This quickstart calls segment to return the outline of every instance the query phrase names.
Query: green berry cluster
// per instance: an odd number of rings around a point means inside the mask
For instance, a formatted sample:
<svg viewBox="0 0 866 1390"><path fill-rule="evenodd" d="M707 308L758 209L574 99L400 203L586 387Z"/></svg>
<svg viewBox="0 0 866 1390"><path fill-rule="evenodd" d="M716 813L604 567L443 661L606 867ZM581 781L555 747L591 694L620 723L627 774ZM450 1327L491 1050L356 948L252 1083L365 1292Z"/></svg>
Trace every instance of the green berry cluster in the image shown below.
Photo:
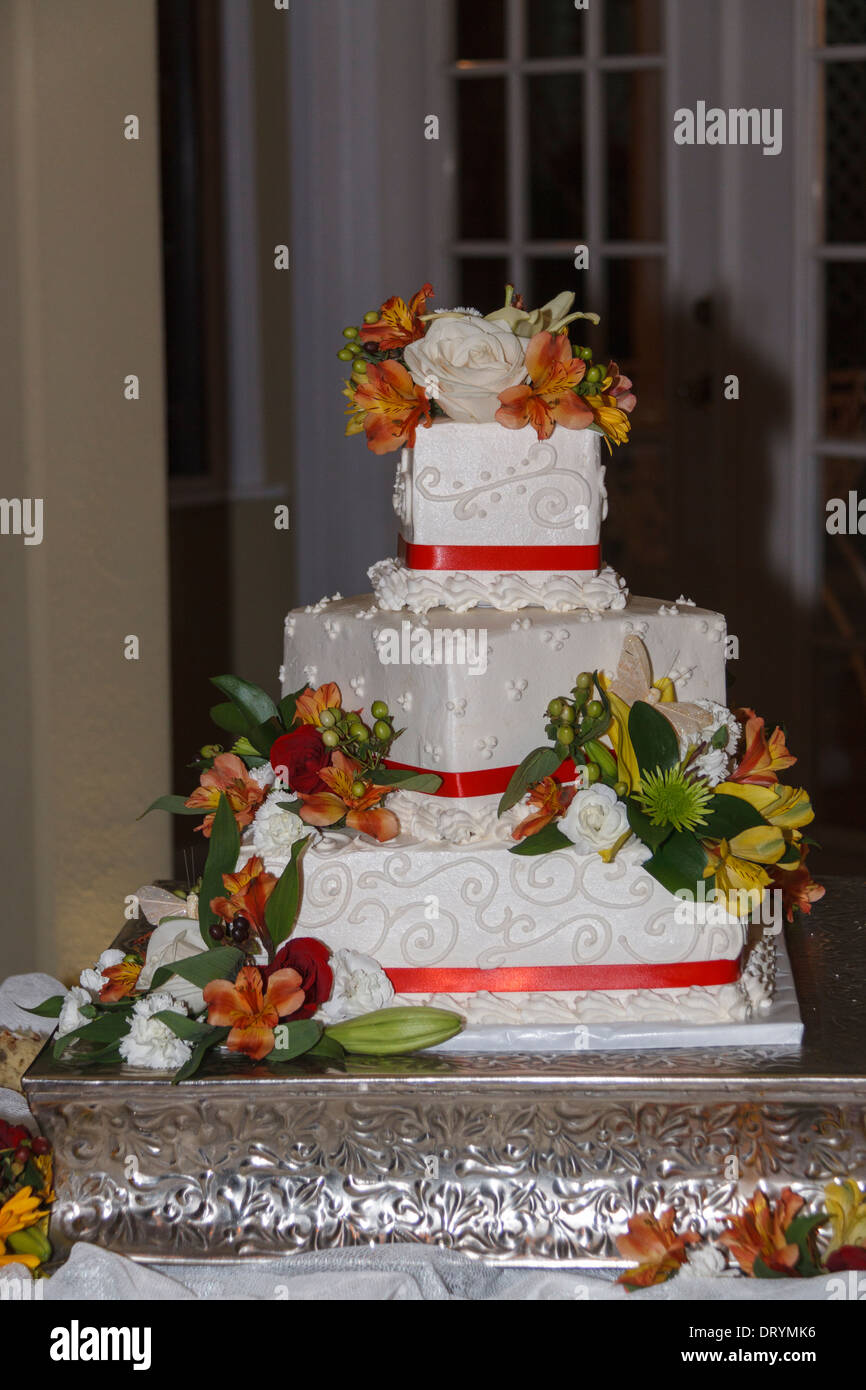
<svg viewBox="0 0 866 1390"><path fill-rule="evenodd" d="M370 770L376 767L386 755L396 735L388 705L380 700L375 700L371 706L372 725L365 723L359 714L332 707L324 709L319 716L322 741L329 750L340 749ZM359 782L353 788L353 795L361 796L365 787Z"/></svg>
<svg viewBox="0 0 866 1390"><path fill-rule="evenodd" d="M365 377L370 362L380 360L383 354L365 346L360 340L360 326L349 325L343 328L342 333L345 341L336 354L341 362L352 363L352 373L356 383ZM379 311L371 310L364 315L364 324L375 323L379 318Z"/></svg>
<svg viewBox="0 0 866 1390"><path fill-rule="evenodd" d="M576 388L576 393L581 396L599 394L605 377L605 367L593 363L592 349L584 346L572 345L573 356L582 360L587 363L587 368L583 378Z"/></svg>
<svg viewBox="0 0 866 1390"><path fill-rule="evenodd" d="M557 696L550 701L546 710L546 733L563 757L570 756L585 769L586 781L591 785L601 780L613 787L618 797L623 798L627 795L628 787L618 780L616 759L610 749L600 742L611 721L604 700L594 697L593 688L597 683L594 673L585 671L578 675L569 697Z"/></svg>

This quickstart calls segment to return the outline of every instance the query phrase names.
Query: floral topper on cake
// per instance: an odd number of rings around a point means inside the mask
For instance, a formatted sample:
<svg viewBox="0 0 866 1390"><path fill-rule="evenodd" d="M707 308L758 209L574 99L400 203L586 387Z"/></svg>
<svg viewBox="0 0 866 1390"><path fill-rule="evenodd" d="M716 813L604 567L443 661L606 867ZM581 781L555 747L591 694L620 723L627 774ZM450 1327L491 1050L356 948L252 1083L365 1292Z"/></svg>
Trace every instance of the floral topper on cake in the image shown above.
<svg viewBox="0 0 866 1390"><path fill-rule="evenodd" d="M192 892L170 892L153 885L136 895L140 912L155 929L104 953L67 993L50 998L31 1012L58 1020L53 1054L60 1060L70 1051L77 1066L120 1059L131 1066L174 1071L177 1082L193 1075L211 1050L218 1047L273 1066L310 1054L338 1063L347 1053L380 1055L409 1052L437 1045L461 1030L462 1018L451 1011L421 1006L393 1007L394 987L376 960L352 949L332 950L315 938L293 937L301 899L300 862L311 837L328 827L386 842L400 833L399 821L383 803L396 787L435 792L442 780L435 774L386 766L386 757L399 734L385 702L373 701L368 721L361 710L344 710L341 689L333 681L299 690L275 702L259 687L230 675L212 678L227 701L211 707L212 722L233 737L231 748L206 744L192 765L199 771L199 786L189 795L160 796L148 809L203 817L197 828L208 847L203 871Z"/></svg>
<svg viewBox="0 0 866 1390"><path fill-rule="evenodd" d="M499 804L500 815L522 804L526 813L512 830L515 854L535 855L572 847L610 862L629 841L639 841L644 851L644 869L671 892L694 901L710 901L736 917L759 910L766 889L778 890L789 923L797 910L807 914L824 893L806 866L811 843L802 832L815 816L806 790L780 784L779 774L795 763L779 727L768 736L763 719L750 708L732 711L710 700L679 702L669 676L654 680L647 649L636 635L626 637L614 677L598 672L581 672L569 696L554 696L546 708L546 732L551 742L530 752L515 771Z"/></svg>
<svg viewBox="0 0 866 1390"><path fill-rule="evenodd" d="M539 309L528 311L511 284L506 287L505 305L484 316L477 309L427 310L433 287L427 283L407 302L396 296L365 315L362 325L346 327L338 358L353 365L344 393L349 401L346 435L365 433L369 449L381 455L414 444L418 427L428 428L436 415L471 424L496 421L509 429L534 428L540 440L548 439L556 426L578 430L587 428L602 434L609 447L626 442L630 428L628 416L636 404L631 382L614 363L595 364L591 348L570 343L569 326L580 318L598 324L598 315L572 310L575 294L565 291Z"/></svg>

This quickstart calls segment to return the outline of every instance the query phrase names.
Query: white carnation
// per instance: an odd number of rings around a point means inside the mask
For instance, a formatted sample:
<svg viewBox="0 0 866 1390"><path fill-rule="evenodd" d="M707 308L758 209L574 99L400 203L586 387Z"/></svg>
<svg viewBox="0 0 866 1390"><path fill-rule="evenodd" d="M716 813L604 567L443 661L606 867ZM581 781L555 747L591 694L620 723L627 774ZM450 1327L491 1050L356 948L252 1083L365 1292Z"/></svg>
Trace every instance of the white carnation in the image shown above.
<svg viewBox="0 0 866 1390"><path fill-rule="evenodd" d="M87 989L79 986L73 986L66 994L60 1012L57 1029L58 1038L68 1034L91 1021L80 1012L83 1007L92 1003L91 996Z"/></svg>
<svg viewBox="0 0 866 1390"><path fill-rule="evenodd" d="M108 968L122 963L125 958L125 952L110 948L102 952L94 968L81 971L79 985L93 995L98 995L101 990L108 982L108 978L104 973Z"/></svg>
<svg viewBox="0 0 866 1390"><path fill-rule="evenodd" d="M266 763L259 767L249 770L249 776L260 788L269 788L274 785L275 777L274 770L270 763Z"/></svg>
<svg viewBox="0 0 866 1390"><path fill-rule="evenodd" d="M728 732L727 742L723 748L710 747L690 764L690 771L707 782L712 787L725 780L731 767L742 732L741 726L729 709L718 703L708 699L698 699L694 703L711 713L714 722L702 731L700 739L709 745L713 737L722 727L726 727ZM688 752L689 740L681 737L679 741L680 758L685 758Z"/></svg>
<svg viewBox="0 0 866 1390"><path fill-rule="evenodd" d="M724 1273L727 1267L727 1258L725 1252L717 1244L706 1242L700 1245L689 1248L687 1262L683 1270L683 1274L691 1274L698 1277L716 1277Z"/></svg>
<svg viewBox="0 0 866 1390"><path fill-rule="evenodd" d="M187 1042L176 1036L166 1024L152 1016L165 1010L186 1014L186 1005L164 992L159 992L137 1000L133 1008L128 1032L119 1042L120 1054L129 1065L156 1070L176 1070L188 1060L191 1054L191 1047Z"/></svg>
<svg viewBox="0 0 866 1390"><path fill-rule="evenodd" d="M526 344L505 324L485 319L473 314L460 317L440 317L431 322L424 337L408 345L404 350L405 363L415 383L425 389L452 420L479 423L493 421L500 404L498 397L500 393L526 380L525 354Z"/></svg>
<svg viewBox="0 0 866 1390"><path fill-rule="evenodd" d="M253 823L250 841L253 853L261 857L266 871L278 876L283 872L290 860L292 845L309 832L298 814L282 809L279 803L290 799L290 794L280 786L271 791L259 810Z"/></svg>
<svg viewBox="0 0 866 1390"><path fill-rule="evenodd" d="M586 854L599 852L610 849L629 828L625 804L617 798L613 789L601 782L577 791L559 825L560 829L574 844L579 853Z"/></svg>
<svg viewBox="0 0 866 1390"><path fill-rule="evenodd" d="M368 955L346 948L332 952L329 963L333 973L333 987L330 999L318 1009L315 1018L324 1024L334 1024L388 1006L395 995L393 986L377 961Z"/></svg>

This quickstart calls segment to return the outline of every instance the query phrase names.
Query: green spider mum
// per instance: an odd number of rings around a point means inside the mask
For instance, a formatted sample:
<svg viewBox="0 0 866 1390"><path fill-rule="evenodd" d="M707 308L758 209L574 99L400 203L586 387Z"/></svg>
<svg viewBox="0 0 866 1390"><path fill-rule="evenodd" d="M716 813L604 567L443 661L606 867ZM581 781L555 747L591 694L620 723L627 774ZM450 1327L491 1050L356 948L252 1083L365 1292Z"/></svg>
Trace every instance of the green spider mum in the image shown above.
<svg viewBox="0 0 866 1390"><path fill-rule="evenodd" d="M634 796L654 826L668 825L678 831L690 831L707 823L705 815L712 799L712 792L704 780L691 780L681 766L677 765L665 771L657 770L643 775L640 786Z"/></svg>

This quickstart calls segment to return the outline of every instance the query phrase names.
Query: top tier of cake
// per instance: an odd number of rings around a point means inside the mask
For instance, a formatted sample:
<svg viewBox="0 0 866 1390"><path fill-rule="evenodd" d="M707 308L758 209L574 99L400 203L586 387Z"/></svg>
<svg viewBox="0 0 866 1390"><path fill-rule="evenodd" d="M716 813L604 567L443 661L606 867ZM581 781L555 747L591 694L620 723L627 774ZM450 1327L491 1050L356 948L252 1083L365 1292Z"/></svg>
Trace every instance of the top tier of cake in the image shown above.
<svg viewBox="0 0 866 1390"><path fill-rule="evenodd" d="M424 612L440 605L459 613L481 604L505 611L531 606L560 611L583 609L597 611L624 606L628 594L622 579L600 566L600 530L607 508L600 437L595 431L556 428L549 439L540 441L531 427L511 431L497 423L463 423L438 419L431 428L419 430L414 448L403 448L397 472L393 501L399 524L399 556L376 564L369 573L380 608Z"/></svg>

